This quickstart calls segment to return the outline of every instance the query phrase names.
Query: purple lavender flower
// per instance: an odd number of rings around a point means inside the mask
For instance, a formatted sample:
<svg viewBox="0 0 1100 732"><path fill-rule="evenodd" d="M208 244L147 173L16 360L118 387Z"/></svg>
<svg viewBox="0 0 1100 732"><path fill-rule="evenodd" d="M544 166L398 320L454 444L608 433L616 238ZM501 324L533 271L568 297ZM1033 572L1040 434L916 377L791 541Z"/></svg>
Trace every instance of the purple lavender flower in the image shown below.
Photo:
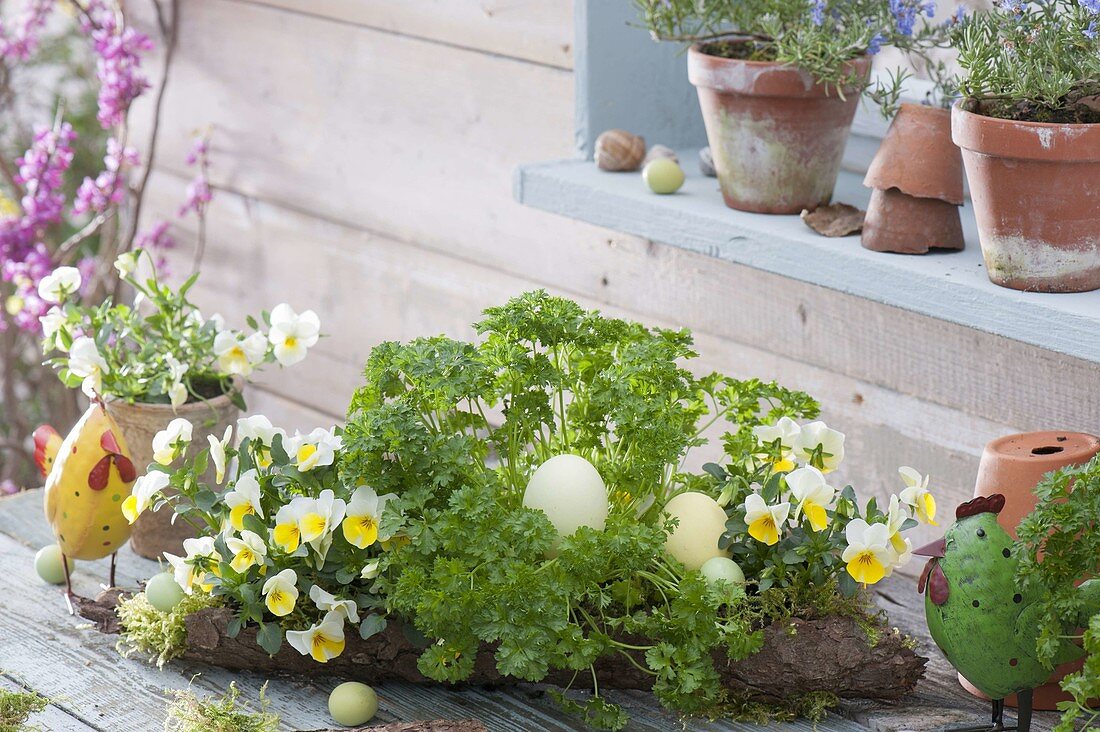
<svg viewBox="0 0 1100 732"><path fill-rule="evenodd" d="M57 4L54 0L28 0L22 12L17 16L13 25L10 29L0 20L0 58L18 61L26 61L37 50L39 43L39 35L46 23L50 14Z"/></svg>

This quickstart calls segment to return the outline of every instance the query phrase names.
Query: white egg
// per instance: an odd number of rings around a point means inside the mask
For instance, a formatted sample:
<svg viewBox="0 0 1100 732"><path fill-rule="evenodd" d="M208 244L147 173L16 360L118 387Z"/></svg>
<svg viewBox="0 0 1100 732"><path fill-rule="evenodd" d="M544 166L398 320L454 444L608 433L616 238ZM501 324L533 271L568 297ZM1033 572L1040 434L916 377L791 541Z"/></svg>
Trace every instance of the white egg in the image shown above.
<svg viewBox="0 0 1100 732"><path fill-rule="evenodd" d="M532 475L524 494L523 503L526 507L543 511L561 536L571 536L580 526L586 526L599 530L604 530L609 509L606 487L599 473L591 463L582 457L570 454L562 454L548 459Z"/></svg>
<svg viewBox="0 0 1100 732"><path fill-rule="evenodd" d="M665 513L670 517L679 519L679 524L666 539L666 552L679 561L689 570L699 570L710 558L726 556L717 545L725 529L727 517L721 506L710 496L696 492L686 492L673 497L665 506Z"/></svg>
<svg viewBox="0 0 1100 732"><path fill-rule="evenodd" d="M728 557L720 556L709 559L701 566L700 573L711 583L719 581L724 581L734 584L745 584L745 576L738 564Z"/></svg>

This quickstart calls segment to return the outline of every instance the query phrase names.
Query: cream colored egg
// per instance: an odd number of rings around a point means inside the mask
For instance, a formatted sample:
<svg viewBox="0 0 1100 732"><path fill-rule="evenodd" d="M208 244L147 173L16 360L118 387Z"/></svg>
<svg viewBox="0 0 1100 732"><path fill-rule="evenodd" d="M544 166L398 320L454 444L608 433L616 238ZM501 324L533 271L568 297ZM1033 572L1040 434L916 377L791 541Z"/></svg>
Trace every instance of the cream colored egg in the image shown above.
<svg viewBox="0 0 1100 732"><path fill-rule="evenodd" d="M548 459L532 475L524 494L523 503L526 507L543 511L561 536L571 536L581 525L600 530L604 529L609 509L606 487L599 473L591 463L582 457L570 454L562 454Z"/></svg>
<svg viewBox="0 0 1100 732"><path fill-rule="evenodd" d="M726 513L712 497L698 492L686 492L673 497L665 506L665 513L670 517L679 519L679 523L666 540L666 552L679 561L689 570L698 570L711 558L725 556L718 546L719 540L725 530Z"/></svg>

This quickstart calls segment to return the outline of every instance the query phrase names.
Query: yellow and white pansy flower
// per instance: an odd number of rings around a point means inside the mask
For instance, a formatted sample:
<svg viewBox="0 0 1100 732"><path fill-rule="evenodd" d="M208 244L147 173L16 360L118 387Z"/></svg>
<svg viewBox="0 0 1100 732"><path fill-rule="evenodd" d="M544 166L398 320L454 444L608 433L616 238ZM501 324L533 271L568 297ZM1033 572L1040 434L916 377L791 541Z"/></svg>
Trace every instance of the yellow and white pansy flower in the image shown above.
<svg viewBox="0 0 1100 732"><path fill-rule="evenodd" d="M268 346L266 337L261 333L254 333L246 337L241 334L226 330L222 330L216 334L213 346L214 353L217 357L218 368L222 374L246 377L251 375L255 366L261 363L266 355Z"/></svg>
<svg viewBox="0 0 1100 732"><path fill-rule="evenodd" d="M907 517L906 512L902 507L902 503L897 495L891 495L886 522L891 546L898 555L905 553L907 540L901 534Z"/></svg>
<svg viewBox="0 0 1100 732"><path fill-rule="evenodd" d="M299 433L285 440L285 449L292 462L300 472L306 472L314 468L326 466L333 464L336 451L342 448L342 438L336 435L334 430L327 430L323 428L316 428L307 435Z"/></svg>
<svg viewBox="0 0 1100 732"><path fill-rule="evenodd" d="M300 522L303 516L314 508L312 499L298 496L292 499L290 503L279 508L275 517L275 525L272 531L272 539L275 545L288 554L294 553L302 543Z"/></svg>
<svg viewBox="0 0 1100 732"><path fill-rule="evenodd" d="M78 268L70 266L61 266L40 280L38 287L39 297L44 301L51 304L59 304L78 291L82 283L82 278Z"/></svg>
<svg viewBox="0 0 1100 732"><path fill-rule="evenodd" d="M288 366L298 363L305 358L308 349L317 343L320 333L320 324L318 316L311 310L298 314L287 303L278 305L271 311L270 318L271 327L267 336L273 347L274 355L281 365Z"/></svg>
<svg viewBox="0 0 1100 732"><path fill-rule="evenodd" d="M795 503L794 519L804 515L810 524L812 531L819 532L826 528L829 522L827 511L835 496L836 490L827 483L825 476L819 469L809 466L791 471L785 479Z"/></svg>
<svg viewBox="0 0 1100 732"><path fill-rule="evenodd" d="M82 379L82 392L90 398L96 398L102 388L102 376L109 371L109 367L93 339L82 335L74 340L69 351L69 358L67 364L68 369L73 375Z"/></svg>
<svg viewBox="0 0 1100 732"><path fill-rule="evenodd" d="M755 539L770 546L775 544L779 541L781 528L787 520L790 513L790 503L784 502L770 507L758 493L752 493L747 496L744 505L746 522L749 535Z"/></svg>
<svg viewBox="0 0 1100 732"><path fill-rule="evenodd" d="M209 457L215 469L215 482L220 485L225 477L227 461L226 451L231 440L232 436L232 427L231 425L226 427L226 429L221 440L214 435L208 435L207 437L209 444Z"/></svg>
<svg viewBox="0 0 1100 732"><path fill-rule="evenodd" d="M837 468L844 458L844 449L845 435L839 431L831 429L823 421L816 421L802 426L796 439L793 451L794 457L804 464L811 465L826 473L831 472Z"/></svg>
<svg viewBox="0 0 1100 732"><path fill-rule="evenodd" d="M342 524L343 534L348 543L360 549L365 549L375 543L379 537L379 526L382 512L386 503L393 495L378 496L374 489L366 486L361 486L356 489L347 505L346 516Z"/></svg>
<svg viewBox="0 0 1100 732"><path fill-rule="evenodd" d="M255 469L250 469L239 476L231 491L225 494L224 501L230 508L230 524L235 530L240 531L244 528L244 517L249 514L256 514L260 519L264 518L264 514L261 504L261 490Z"/></svg>
<svg viewBox="0 0 1100 732"><path fill-rule="evenodd" d="M136 270L139 259L140 251L127 251L118 255L114 263L114 268L118 273L120 278L124 279L129 276Z"/></svg>
<svg viewBox="0 0 1100 732"><path fill-rule="evenodd" d="M49 309L46 314L42 315L39 319L42 329L43 344L45 349L52 349L65 350L63 340L57 336L62 333L67 333L67 320L63 312L57 305Z"/></svg>
<svg viewBox="0 0 1100 732"><path fill-rule="evenodd" d="M304 631L286 631L286 638L289 644L302 655L310 655L317 662L324 663L340 655L343 651L345 646L344 629L344 619L342 614L332 611L325 615L321 622Z"/></svg>
<svg viewBox="0 0 1100 732"><path fill-rule="evenodd" d="M254 415L237 420L237 435L238 445L248 438L258 464L262 467L267 467L271 464L270 449L277 434L285 440L287 436L285 430L273 426L269 419L263 415Z"/></svg>
<svg viewBox="0 0 1100 732"><path fill-rule="evenodd" d="M329 593L317 585L313 585L310 589L309 595L318 609L325 613L334 612L345 617L348 623L359 623L358 607L354 600L342 600Z"/></svg>
<svg viewBox="0 0 1100 732"><path fill-rule="evenodd" d="M242 530L239 537L227 537L226 542L227 548L234 554L230 564L231 568L241 575L253 566L262 565L267 553L267 548L263 539L257 534L248 530Z"/></svg>
<svg viewBox="0 0 1100 732"><path fill-rule="evenodd" d="M167 353L164 358L168 368L170 385L168 391L168 395L173 408L177 408L186 402L188 398L188 391L182 380L188 369L188 365L182 364L173 354Z"/></svg>
<svg viewBox="0 0 1100 732"><path fill-rule="evenodd" d="M262 588L262 593L265 599L266 606L271 613L278 617L284 617L292 612L299 596L299 591L297 587L297 575L293 569L285 569L277 574L267 579Z"/></svg>
<svg viewBox="0 0 1100 732"><path fill-rule="evenodd" d="M363 579L374 579L379 575L380 567L380 560L374 560L366 564L361 571L360 576Z"/></svg>
<svg viewBox="0 0 1100 732"><path fill-rule="evenodd" d="M904 466L899 468L899 473L906 486L898 495L901 501L914 509L915 517L922 523L935 526L939 524L935 521L936 509L935 496L928 490L929 476L923 476L917 471L910 467Z"/></svg>
<svg viewBox="0 0 1100 732"><path fill-rule="evenodd" d="M169 465L186 450L192 439L193 431L193 426L187 419L180 417L172 420L165 429L158 432L154 437L152 442L153 456L154 461L162 465Z"/></svg>
<svg viewBox="0 0 1100 732"><path fill-rule="evenodd" d="M778 461L773 464L773 468L778 472L786 472L794 469L795 465L793 451L801 431L800 426L791 418L783 416L774 425L760 425L753 428L753 434L761 445L769 446L779 442L780 449Z"/></svg>
<svg viewBox="0 0 1100 732"><path fill-rule="evenodd" d="M889 529L886 524L880 523L868 524L863 518L856 518L849 522L845 528L847 545L841 557L847 564L847 569L852 578L861 584L868 585L875 584L886 575L896 556L890 546Z"/></svg>
<svg viewBox="0 0 1100 732"><path fill-rule="evenodd" d="M141 513L149 507L154 497L169 486L170 478L168 474L155 470L138 478L132 487L131 495L122 502L121 510L128 523L133 524Z"/></svg>
<svg viewBox="0 0 1100 732"><path fill-rule="evenodd" d="M332 490L325 489L305 507L299 522L301 533L301 541L312 544L316 549L343 520L346 510L346 503L341 499L335 498Z"/></svg>
<svg viewBox="0 0 1100 732"><path fill-rule="evenodd" d="M185 556L181 557L165 552L164 556L173 569L174 578L187 595L191 595L196 586L206 593L212 589L209 575L217 575L217 565L222 560L216 549L213 537L185 538L183 545Z"/></svg>

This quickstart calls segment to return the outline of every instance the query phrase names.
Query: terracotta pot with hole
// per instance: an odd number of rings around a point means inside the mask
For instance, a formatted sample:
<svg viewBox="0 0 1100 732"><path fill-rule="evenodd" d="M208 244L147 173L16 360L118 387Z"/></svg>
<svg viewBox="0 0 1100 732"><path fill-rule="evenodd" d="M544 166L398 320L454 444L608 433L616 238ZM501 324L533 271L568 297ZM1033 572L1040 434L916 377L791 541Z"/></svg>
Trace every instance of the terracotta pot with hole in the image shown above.
<svg viewBox="0 0 1100 732"><path fill-rule="evenodd" d="M1055 124L1005 120L965 111L957 103L952 111L952 139L962 150L988 276L997 285L1020 290L1044 292L1076 292L1100 289L1100 124Z"/></svg>
<svg viewBox="0 0 1100 732"><path fill-rule="evenodd" d="M864 247L874 251L913 254L927 253L931 248L961 250L965 246L959 210L963 200L963 163L958 149L952 142L949 110L919 104L902 104L865 176L864 185L873 189L860 241Z"/></svg>
<svg viewBox="0 0 1100 732"><path fill-rule="evenodd" d="M816 82L810 72L781 63L752 61L709 55L698 45L689 49L688 68L690 81L697 88L714 165L725 202L730 208L757 213L795 214L830 202L863 83L870 73L871 59L865 56L848 62L854 83L841 94Z"/></svg>
<svg viewBox="0 0 1100 732"><path fill-rule="evenodd" d="M1046 473L1062 468L1085 464L1100 452L1100 437L1085 433L1054 431L1045 431L1009 435L992 441L986 446L980 462L974 498L999 493L1005 495L1005 506L997 518L1002 527L1015 538L1017 525L1037 506L1034 489ZM1070 696L1060 689L1059 683L1065 675L1081 670L1083 659L1057 667L1047 683L1035 690L1034 705L1036 709L1051 711L1056 710L1058 702L1071 700ZM960 674L959 679L962 686L972 694L983 699L987 698ZM1014 694L1006 699L1007 705L1016 706L1016 698Z"/></svg>
<svg viewBox="0 0 1100 732"><path fill-rule="evenodd" d="M153 462L152 439L176 417L186 418L193 426L190 455L208 446L208 434L221 439L227 426L234 425L240 413L227 394L204 401L188 403L174 409L168 404L128 403L116 400L106 402L106 409L122 430L139 476L144 475L149 464ZM182 520L172 521L174 513L168 506L158 511L147 510L140 515L132 527L131 546L138 555L151 559L159 559L165 551L182 556L182 541L195 535L191 526Z"/></svg>

